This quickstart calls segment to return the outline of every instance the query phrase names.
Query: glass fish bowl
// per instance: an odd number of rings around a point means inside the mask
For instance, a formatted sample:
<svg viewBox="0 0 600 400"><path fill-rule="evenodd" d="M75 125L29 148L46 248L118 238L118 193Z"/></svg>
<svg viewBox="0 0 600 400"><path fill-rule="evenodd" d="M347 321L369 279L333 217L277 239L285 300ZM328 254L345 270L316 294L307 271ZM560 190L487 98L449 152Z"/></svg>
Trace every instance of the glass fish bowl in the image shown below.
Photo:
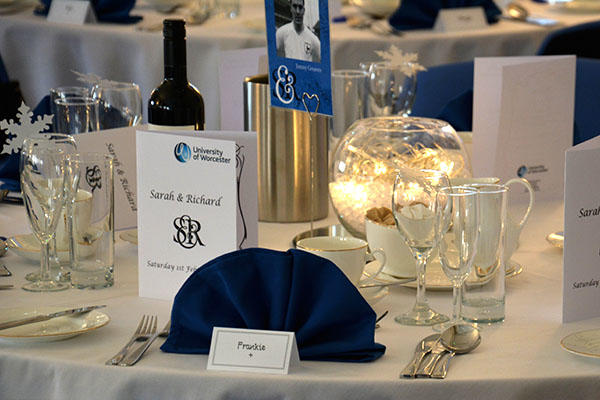
<svg viewBox="0 0 600 400"><path fill-rule="evenodd" d="M451 125L444 121L428 118L393 116L360 119L350 126L339 142L333 154L329 186L329 193L334 210L341 224L354 236L365 238L365 217L367 212L373 208L386 207L391 208L393 186L398 168L407 168L440 170L446 172L450 178L462 178L471 177L471 166L464 144Z"/></svg>

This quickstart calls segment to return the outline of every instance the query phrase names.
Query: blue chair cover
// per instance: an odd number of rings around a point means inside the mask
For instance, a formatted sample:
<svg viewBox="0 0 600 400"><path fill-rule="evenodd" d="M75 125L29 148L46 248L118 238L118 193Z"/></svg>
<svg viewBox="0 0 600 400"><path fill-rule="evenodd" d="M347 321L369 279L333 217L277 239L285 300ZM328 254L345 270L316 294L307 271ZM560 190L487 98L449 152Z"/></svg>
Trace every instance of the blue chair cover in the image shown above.
<svg viewBox="0 0 600 400"><path fill-rule="evenodd" d="M592 59L577 59L575 99L575 123L573 145L577 144L594 137L600 134L600 119L598 115L600 108L600 60Z"/></svg>
<svg viewBox="0 0 600 400"><path fill-rule="evenodd" d="M554 31L547 36L539 48L537 54L540 55L575 55L579 57L592 58L600 58L600 21L587 23L573 26Z"/></svg>
<svg viewBox="0 0 600 400"><path fill-rule="evenodd" d="M295 332L300 358L304 360L318 360L356 362L374 361L385 353L385 346L374 342L375 313L354 286L339 269L330 261L306 252L294 249L284 252L255 248L233 252L219 257L207 263L194 272L181 287L175 298L172 310L170 335L161 348L165 352L204 354L209 352L213 326L224 327Z"/></svg>
<svg viewBox="0 0 600 400"><path fill-rule="evenodd" d="M418 74L417 89L412 115L442 119L448 122L457 130L472 130L473 68L472 62L436 66ZM576 74L573 145L575 145L594 137L600 134L600 119L597 114L600 109L600 60L581 58L577 59Z"/></svg>
<svg viewBox="0 0 600 400"><path fill-rule="evenodd" d="M432 29L440 9L470 7L478 6L483 7L488 23L494 23L498 21L501 11L496 5L493 0L402 0L399 7L389 18L389 22L391 26L398 30Z"/></svg>
<svg viewBox="0 0 600 400"><path fill-rule="evenodd" d="M432 67L418 73L417 80L416 96L411 115L441 119L447 121L458 131L471 131L471 127L473 75L473 62L463 62Z"/></svg>
<svg viewBox="0 0 600 400"><path fill-rule="evenodd" d="M9 78L7 73L6 68L2 59L0 55L0 83L7 83L9 82Z"/></svg>
<svg viewBox="0 0 600 400"><path fill-rule="evenodd" d="M134 16L128 15L135 5L135 0L92 0L92 4L98 21L103 22L128 24L137 22L143 18L140 16ZM34 12L39 15L47 15L51 4L52 0L40 0L43 7L37 7Z"/></svg>

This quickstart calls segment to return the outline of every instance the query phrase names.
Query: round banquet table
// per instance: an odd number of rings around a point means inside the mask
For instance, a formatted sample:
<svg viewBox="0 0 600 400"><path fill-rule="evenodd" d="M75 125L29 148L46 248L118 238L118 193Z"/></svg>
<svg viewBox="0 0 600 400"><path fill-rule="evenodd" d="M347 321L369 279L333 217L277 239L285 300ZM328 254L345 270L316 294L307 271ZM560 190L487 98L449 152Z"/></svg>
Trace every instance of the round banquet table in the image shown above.
<svg viewBox="0 0 600 400"><path fill-rule="evenodd" d="M16 289L0 291L0 309L54 305L68 307L78 304L106 304L104 311L112 319L105 327L62 341L22 345L0 341L0 398L5 399L265 399L403 399L426 398L462 399L532 399L597 398L600 388L600 360L580 357L564 351L560 346L561 338L575 331L599 327L599 318L568 324L561 324L562 252L545 241L546 234L562 229L563 207L561 202L537 203L530 219L521 236L521 245L512 258L525 268L521 274L507 280L506 322L482 328L482 344L471 354L454 357L446 380L398 379L399 372L410 359L417 341L431 333L431 328L401 326L393 321L393 316L411 306L415 293L412 288L390 287L389 294L372 305L378 315L388 309L390 313L375 332L375 340L387 346L386 354L377 361L363 364L302 361L285 376L211 371L206 370L207 356L163 353L158 349L164 339L158 339L136 365L130 368L105 366L104 362L122 346L133 332L142 314L158 314L160 326L169 319L171 302L137 297L137 246L119 239L116 244L115 287L95 291L71 289L63 292L35 294L20 290L25 274L38 268L37 264L10 253L0 259L13 272L13 276L0 278L0 284L14 283ZM282 250L288 249L292 236L309 228L307 223L289 224L259 223L260 246ZM0 203L0 233L8 236L29 232L23 207ZM432 306L448 314L451 309L451 292L428 292ZM317 226L336 222L331 214L326 220L318 221Z"/></svg>
<svg viewBox="0 0 600 400"><path fill-rule="evenodd" d="M141 89L144 107L152 89L163 79L162 34L158 31L140 31L139 27L157 25L167 15L157 13L140 0L131 14L144 16L143 22L137 25L93 24L82 26L52 23L39 16L34 16L31 9L0 16L0 51L10 77L19 81L27 104L32 108L52 87L77 84L76 77L71 71L96 74L104 78L138 83ZM334 23L331 30L331 58L334 69L358 67L359 62L376 59L375 50L385 50L393 43L406 52L418 52L420 62L426 66L462 61L469 61L476 57L533 55L551 29L513 21L501 20L497 23L478 30L444 33L422 30L407 32L400 36L381 36L369 30L352 29L345 23ZM188 27L188 76L190 81L199 88L206 102L206 129L217 129L220 125L220 95L218 82L220 58L222 51L266 46L266 35L264 29L264 3L258 0L242 0L241 16L232 20L215 17L200 25ZM560 20L564 27L600 18L600 14L572 14L550 10L546 5L527 2L527 7L534 13ZM342 11L351 16L359 11L347 5Z"/></svg>

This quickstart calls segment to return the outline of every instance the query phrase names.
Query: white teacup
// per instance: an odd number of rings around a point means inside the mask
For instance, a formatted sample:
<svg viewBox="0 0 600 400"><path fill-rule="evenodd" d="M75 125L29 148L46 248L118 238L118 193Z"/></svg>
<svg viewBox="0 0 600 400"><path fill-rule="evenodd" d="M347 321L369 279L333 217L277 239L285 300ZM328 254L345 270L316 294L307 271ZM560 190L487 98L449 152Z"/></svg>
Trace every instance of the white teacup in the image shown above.
<svg viewBox="0 0 600 400"><path fill-rule="evenodd" d="M386 262L382 270L384 272L395 277L414 277L416 274L415 260L404 240L395 225L387 225L373 221L369 218L365 218L365 224L367 240L371 248L382 248L386 256Z"/></svg>
<svg viewBox="0 0 600 400"><path fill-rule="evenodd" d="M92 195L89 191L78 189L74 202L73 209L74 216L73 223L74 223L73 230L76 237L87 230L91 223L92 201ZM66 212L64 207L56 230L56 241L58 250L63 251L68 251L69 245Z"/></svg>
<svg viewBox="0 0 600 400"><path fill-rule="evenodd" d="M386 262L386 256L383 250L380 249L372 250L372 254L367 252L368 243L360 238L329 236L321 236L302 239L297 242L297 248L325 258L333 262L346 276L353 284L357 286L361 284L361 279L366 262L373 261L375 254L380 255L382 259L379 268L375 274L379 274Z"/></svg>

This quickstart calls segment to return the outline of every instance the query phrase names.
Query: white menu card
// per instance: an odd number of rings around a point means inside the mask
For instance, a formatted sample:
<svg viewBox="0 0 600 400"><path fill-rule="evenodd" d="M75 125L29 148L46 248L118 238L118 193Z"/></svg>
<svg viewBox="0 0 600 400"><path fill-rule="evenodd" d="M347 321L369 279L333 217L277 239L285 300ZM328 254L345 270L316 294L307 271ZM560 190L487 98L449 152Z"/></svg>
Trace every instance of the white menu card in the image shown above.
<svg viewBox="0 0 600 400"><path fill-rule="evenodd" d="M139 296L172 300L182 284L194 271L208 261L237 248L236 216L237 212L236 167L236 145L234 141L210 139L196 136L185 136L153 131L137 131L138 228L138 260Z"/></svg>
<svg viewBox="0 0 600 400"><path fill-rule="evenodd" d="M563 323L596 317L600 316L600 242L600 187L597 183L600 172L600 135L569 149L566 153L565 184L563 277Z"/></svg>
<svg viewBox="0 0 600 400"><path fill-rule="evenodd" d="M563 197L564 167L564 151L571 146L573 134L575 74L576 60L574 56L476 58L474 72L473 125L473 171L475 176L499 176L503 182L518 177L527 179L532 185L536 193L536 199L558 199ZM514 197L518 200L529 199L525 191Z"/></svg>
<svg viewBox="0 0 600 400"><path fill-rule="evenodd" d="M116 231L135 228L137 224L137 202L136 161L134 152L135 146L135 127L126 127L79 134L73 136L79 152L103 152L114 157L114 223Z"/></svg>

